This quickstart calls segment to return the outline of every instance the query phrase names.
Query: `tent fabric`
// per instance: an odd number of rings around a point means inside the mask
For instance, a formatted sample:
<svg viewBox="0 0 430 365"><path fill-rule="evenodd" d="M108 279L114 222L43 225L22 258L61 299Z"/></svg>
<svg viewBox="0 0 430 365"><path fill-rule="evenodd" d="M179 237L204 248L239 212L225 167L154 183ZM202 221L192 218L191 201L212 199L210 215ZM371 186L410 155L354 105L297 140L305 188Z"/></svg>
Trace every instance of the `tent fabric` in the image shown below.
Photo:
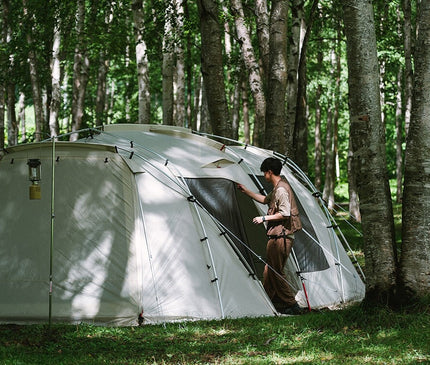
<svg viewBox="0 0 430 365"><path fill-rule="evenodd" d="M0 283L2 294L0 305L0 321L7 323L48 322L50 257L52 253L52 320L57 321L120 325L136 325L141 314L145 324L181 320L272 316L277 314L262 286L266 239L264 227L251 224L253 216L265 213L266 207L252 201L236 190L236 183L242 183L258 191L256 180L261 180L260 163L273 152L247 146L225 145L209 138L196 135L186 128L143 125L110 125L77 142L56 142L54 161L52 157L54 142L46 142L8 148L0 163ZM287 276L301 305L307 305L302 284L304 280L312 307L329 307L360 300L364 297L364 285L337 237L329 227L330 223L316 200L288 168L284 167L282 173L289 180L298 199L306 230L300 233L295 246L295 254L286 265ZM28 193L30 184L27 163L29 159L39 159L41 163L41 200L30 200Z"/></svg>

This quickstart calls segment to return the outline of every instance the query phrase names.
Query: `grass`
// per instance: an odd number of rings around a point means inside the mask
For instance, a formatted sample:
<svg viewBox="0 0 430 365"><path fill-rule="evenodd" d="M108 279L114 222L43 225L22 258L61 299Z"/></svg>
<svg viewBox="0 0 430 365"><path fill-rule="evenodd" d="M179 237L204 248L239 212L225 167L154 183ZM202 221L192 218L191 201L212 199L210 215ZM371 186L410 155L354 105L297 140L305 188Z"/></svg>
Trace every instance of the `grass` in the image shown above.
<svg viewBox="0 0 430 365"><path fill-rule="evenodd" d="M396 313L384 308L366 310L360 306L354 306L341 311L312 312L305 315L232 320L189 322L161 325L149 325L141 327L99 327L85 324L75 325L53 325L50 329L43 325L30 325L26 326L6 325L0 326L0 364L210 364L346 364L405 364L430 363L430 316L425 307L412 313L408 312Z"/></svg>

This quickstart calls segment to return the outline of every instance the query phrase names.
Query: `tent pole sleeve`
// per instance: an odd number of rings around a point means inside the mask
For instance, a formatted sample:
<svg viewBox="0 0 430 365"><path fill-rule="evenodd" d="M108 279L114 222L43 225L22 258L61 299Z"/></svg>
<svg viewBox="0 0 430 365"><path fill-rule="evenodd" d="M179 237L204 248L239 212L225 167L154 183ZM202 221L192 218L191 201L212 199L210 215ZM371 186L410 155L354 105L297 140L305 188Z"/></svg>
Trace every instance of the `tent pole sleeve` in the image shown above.
<svg viewBox="0 0 430 365"><path fill-rule="evenodd" d="M52 138L52 169L51 174L52 172L51 179L51 214L50 225L51 229L50 240L50 256L49 279L49 311L48 318L49 328L51 327L52 313L52 302L53 280L53 259L54 237L54 233L55 211L55 138Z"/></svg>

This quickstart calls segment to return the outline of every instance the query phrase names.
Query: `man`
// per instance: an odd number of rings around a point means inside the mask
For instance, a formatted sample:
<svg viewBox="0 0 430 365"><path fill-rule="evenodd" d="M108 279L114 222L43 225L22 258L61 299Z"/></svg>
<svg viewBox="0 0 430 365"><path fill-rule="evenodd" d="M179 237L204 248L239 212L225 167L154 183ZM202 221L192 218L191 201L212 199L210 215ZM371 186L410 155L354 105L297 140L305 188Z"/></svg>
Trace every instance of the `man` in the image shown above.
<svg viewBox="0 0 430 365"><path fill-rule="evenodd" d="M294 233L302 228L298 210L293 192L288 182L280 176L282 165L281 161L275 158L267 158L262 163L260 169L264 174L265 180L273 185L273 191L266 196L253 192L248 189L242 184L238 184L238 188L244 193L256 201L260 203L269 205L267 215L254 217L252 223L259 224L265 223L268 238L267 247L267 260L263 275L263 285L266 292L272 301L275 307L280 313L289 314L299 314L301 310L297 303L293 292L287 282L284 270L285 265L292 248L294 240Z"/></svg>

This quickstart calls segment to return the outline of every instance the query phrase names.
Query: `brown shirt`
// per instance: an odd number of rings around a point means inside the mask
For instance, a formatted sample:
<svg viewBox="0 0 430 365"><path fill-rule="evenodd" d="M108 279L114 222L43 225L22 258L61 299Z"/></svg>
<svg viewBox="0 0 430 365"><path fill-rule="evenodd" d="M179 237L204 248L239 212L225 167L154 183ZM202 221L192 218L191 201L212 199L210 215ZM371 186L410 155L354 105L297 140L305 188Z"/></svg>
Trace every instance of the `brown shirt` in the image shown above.
<svg viewBox="0 0 430 365"><path fill-rule="evenodd" d="M292 234L302 228L302 225L299 217L299 213L294 194L288 182L283 178L265 198L265 203L269 205L268 211L267 215L272 215L279 212L286 218L278 221L270 221L267 225L267 235L280 235L285 232L287 234Z"/></svg>

